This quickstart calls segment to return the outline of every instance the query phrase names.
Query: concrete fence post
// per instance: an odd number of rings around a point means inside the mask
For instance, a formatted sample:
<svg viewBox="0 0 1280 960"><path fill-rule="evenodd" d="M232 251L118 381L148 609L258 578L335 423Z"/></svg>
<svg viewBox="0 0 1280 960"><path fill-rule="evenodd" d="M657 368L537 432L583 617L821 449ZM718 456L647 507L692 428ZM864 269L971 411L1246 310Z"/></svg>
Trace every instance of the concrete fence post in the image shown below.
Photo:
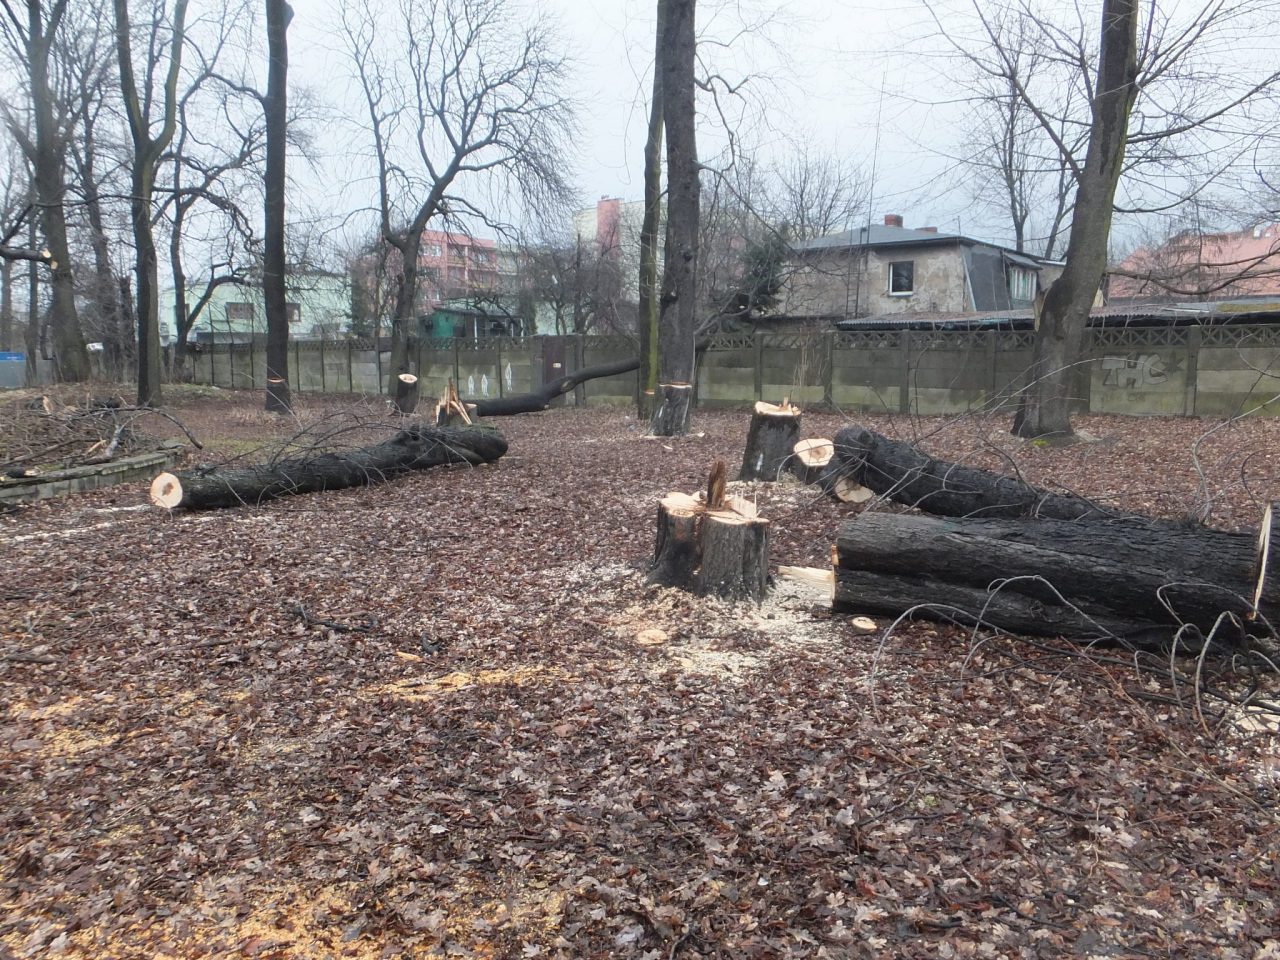
<svg viewBox="0 0 1280 960"><path fill-rule="evenodd" d="M899 333L900 394L898 407L901 414L909 414L911 409L911 382L910 359L911 331L903 328Z"/></svg>
<svg viewBox="0 0 1280 960"><path fill-rule="evenodd" d="M1203 331L1199 326L1188 328L1186 351L1186 380L1184 396L1184 415L1191 416L1196 416L1198 386L1198 368L1199 356L1203 341Z"/></svg>

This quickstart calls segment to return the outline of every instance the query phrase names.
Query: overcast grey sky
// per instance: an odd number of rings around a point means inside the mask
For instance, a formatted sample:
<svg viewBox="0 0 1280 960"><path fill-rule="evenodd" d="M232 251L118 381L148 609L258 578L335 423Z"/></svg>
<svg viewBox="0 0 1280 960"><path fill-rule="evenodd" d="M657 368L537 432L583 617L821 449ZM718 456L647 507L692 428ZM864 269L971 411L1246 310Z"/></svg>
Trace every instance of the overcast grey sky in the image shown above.
<svg viewBox="0 0 1280 960"><path fill-rule="evenodd" d="M905 102L899 95L914 97L921 74L911 42L929 28L922 3L885 0L743 0L739 2L699 2L699 32L711 41L734 40L727 48L710 41L703 48L719 70L735 79L750 75L752 103L745 140L764 160L783 157L799 143L824 151L837 151L877 173L873 214L902 213L910 224L970 228L963 221L964 199L939 188L946 162L919 149L918 136L933 137L941 148L952 133L934 109ZM578 157L571 158L584 206L601 196L640 198L643 144L654 41L654 0L545 0L541 5L557 18L574 68L582 129ZM328 99L342 100L348 68L333 26L339 0L292 0L296 12L290 38L292 78L315 88ZM724 142L714 118L707 114L699 132L704 157ZM335 177L352 170L342 155L342 137L325 135L324 141L335 148L327 166ZM351 204L361 191L356 183L343 200ZM699 110L711 113L704 97Z"/></svg>

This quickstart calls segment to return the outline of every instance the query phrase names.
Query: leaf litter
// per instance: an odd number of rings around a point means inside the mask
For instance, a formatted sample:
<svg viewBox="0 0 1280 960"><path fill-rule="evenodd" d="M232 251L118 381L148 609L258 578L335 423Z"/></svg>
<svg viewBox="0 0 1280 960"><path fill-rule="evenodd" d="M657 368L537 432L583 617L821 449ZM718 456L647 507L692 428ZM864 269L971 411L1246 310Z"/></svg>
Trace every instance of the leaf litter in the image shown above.
<svg viewBox="0 0 1280 960"><path fill-rule="evenodd" d="M621 412L566 410L498 422L513 449L497 466L424 473L389 484L198 516L133 510L142 488L116 488L0 517L6 577L0 600L0 655L39 652L40 662L0 658L0 866L0 955L335 957L791 957L1151 955L1258 957L1278 955L1275 728L1233 722L1251 710L1215 712L1119 658L1084 660L1065 645L986 637L932 624L902 624L889 636L858 637L813 592L784 581L761 608L701 599L644 584L657 498L671 490L699 490L715 456L734 464L746 436L745 414L699 413L698 435L657 445ZM1208 424L1092 417L1080 423L1099 442L1054 450L1017 445L990 422L867 418L873 428L915 438L937 455L1000 467L1013 455L1025 476L1169 517L1208 507L1214 524L1247 527L1280 488L1276 422L1248 420L1216 432L1199 446L1200 474L1188 451ZM825 565L836 524L854 512L793 485L755 485L761 513L774 519L774 563ZM179 413L214 452L296 428L250 415L259 396L195 400ZM805 413L806 435L832 435L840 418ZM374 625L346 632L320 623ZM325 397L315 419L339 409Z"/></svg>

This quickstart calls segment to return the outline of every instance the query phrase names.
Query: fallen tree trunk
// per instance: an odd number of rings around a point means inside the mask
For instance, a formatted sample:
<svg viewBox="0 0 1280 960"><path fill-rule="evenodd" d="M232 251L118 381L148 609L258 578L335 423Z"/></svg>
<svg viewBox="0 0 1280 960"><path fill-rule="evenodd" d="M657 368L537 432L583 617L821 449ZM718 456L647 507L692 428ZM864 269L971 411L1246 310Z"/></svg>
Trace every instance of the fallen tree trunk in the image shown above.
<svg viewBox="0 0 1280 960"><path fill-rule="evenodd" d="M1037 518L1061 520L1116 519L1119 513L1082 497L1048 491L1017 479L929 457L907 442L896 441L856 425L841 429L834 438L835 455L843 476L885 498L940 516L1016 519Z"/></svg>
<svg viewBox="0 0 1280 960"><path fill-rule="evenodd" d="M570 392L582 383L595 379L622 374L639 368L639 358L633 358L585 368L555 379L537 390L527 394L501 398L467 400L468 406L474 405L479 415L485 417L513 415L546 410L555 399Z"/></svg>
<svg viewBox="0 0 1280 960"><path fill-rule="evenodd" d="M507 452L507 442L498 431L485 428L451 429L419 424L403 428L390 439L371 446L347 451L299 457L237 470L198 470L159 474L152 482L150 493L152 504L166 508L208 509L250 505L285 496L375 484L408 472L450 464L477 464L494 462Z"/></svg>
<svg viewBox="0 0 1280 960"><path fill-rule="evenodd" d="M1270 624L1280 623L1280 608L1272 589L1256 590L1261 574L1255 536L1161 523L1034 520L946 519L904 514L867 513L842 525L836 543L836 610L900 614L922 604L922 616L982 623L1014 632L1089 640L1110 637L1147 644L1158 635L1166 644L1183 623L1196 627L1199 636L1213 635L1220 641L1239 641L1258 595L1259 635L1270 635Z"/></svg>

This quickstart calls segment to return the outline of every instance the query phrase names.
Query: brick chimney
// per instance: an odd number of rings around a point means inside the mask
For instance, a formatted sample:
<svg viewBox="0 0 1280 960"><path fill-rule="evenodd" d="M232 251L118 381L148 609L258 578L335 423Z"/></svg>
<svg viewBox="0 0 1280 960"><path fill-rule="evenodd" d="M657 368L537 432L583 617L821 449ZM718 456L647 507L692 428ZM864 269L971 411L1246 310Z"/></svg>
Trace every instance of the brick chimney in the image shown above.
<svg viewBox="0 0 1280 960"><path fill-rule="evenodd" d="M884 225L887 227L903 228L903 217L898 214L886 214L884 217Z"/></svg>
<svg viewBox="0 0 1280 960"><path fill-rule="evenodd" d="M938 232L938 228L935 226L925 226L916 229L922 232L935 234Z"/></svg>

